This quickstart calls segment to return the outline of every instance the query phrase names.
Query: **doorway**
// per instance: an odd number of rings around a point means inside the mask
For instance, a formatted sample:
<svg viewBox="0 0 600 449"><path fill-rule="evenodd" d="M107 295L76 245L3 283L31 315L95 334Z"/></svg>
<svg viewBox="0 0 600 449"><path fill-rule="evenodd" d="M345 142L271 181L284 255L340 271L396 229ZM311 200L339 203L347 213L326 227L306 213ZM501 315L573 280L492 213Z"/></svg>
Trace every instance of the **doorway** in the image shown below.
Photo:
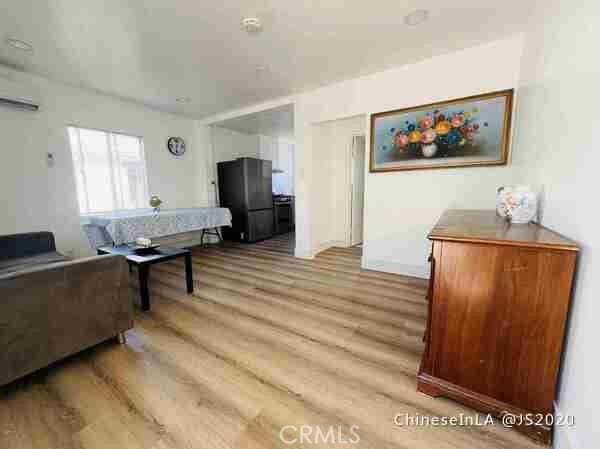
<svg viewBox="0 0 600 449"><path fill-rule="evenodd" d="M250 243L263 242L262 246L275 248L290 254L294 252L295 242L295 153L294 104L286 104L277 107L231 118L213 123L212 130L213 169L215 178L221 178L218 184L219 188L217 204L230 208L232 215L232 228L225 236L226 240L232 240ZM226 172L231 174L226 181ZM261 167L255 170L248 167Z"/></svg>
<svg viewBox="0 0 600 449"><path fill-rule="evenodd" d="M350 205L350 245L355 246L363 243L363 226L364 204L365 170L365 150L366 140L364 135L354 135L351 146L350 171L350 178L351 182L350 187L351 194Z"/></svg>

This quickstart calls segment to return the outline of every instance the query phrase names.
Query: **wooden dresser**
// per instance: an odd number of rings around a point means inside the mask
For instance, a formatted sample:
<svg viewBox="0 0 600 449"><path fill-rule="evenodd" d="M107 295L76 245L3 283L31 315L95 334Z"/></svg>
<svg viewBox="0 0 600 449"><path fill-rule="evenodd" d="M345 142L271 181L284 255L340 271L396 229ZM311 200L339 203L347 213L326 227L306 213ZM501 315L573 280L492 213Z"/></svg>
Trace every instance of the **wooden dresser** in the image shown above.
<svg viewBox="0 0 600 449"><path fill-rule="evenodd" d="M418 376L418 390L432 396L446 396L479 410L499 416L506 413L518 415L531 414L552 414L578 247L573 241L537 224L511 225L496 215L495 211L448 210L428 236L433 244L426 346ZM551 437L551 426L533 416L534 423L524 421L523 425L516 427L540 441L548 443Z"/></svg>

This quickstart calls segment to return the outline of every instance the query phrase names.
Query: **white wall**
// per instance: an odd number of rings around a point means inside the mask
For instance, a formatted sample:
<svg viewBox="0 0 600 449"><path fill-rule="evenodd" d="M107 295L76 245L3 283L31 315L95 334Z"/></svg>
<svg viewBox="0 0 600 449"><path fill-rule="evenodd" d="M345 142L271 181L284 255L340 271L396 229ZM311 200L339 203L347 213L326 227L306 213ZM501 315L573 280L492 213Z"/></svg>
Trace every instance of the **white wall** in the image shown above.
<svg viewBox="0 0 600 449"><path fill-rule="evenodd" d="M327 230L330 198L325 191L308 190L322 188L320 178L331 174L322 172L324 156L313 134L315 123L412 106L514 87L518 81L522 48L522 36L515 37L441 56L415 64L339 83L300 95L296 98L295 107L298 170L296 183L297 197L297 217L302 216L309 222L309 234L304 239L297 235L297 255L310 256L327 244L329 234ZM506 167L485 167L367 174L365 190L365 226L363 263L366 267L425 277L429 274L426 262L429 249L426 235L444 210L451 207L470 208L494 208L496 187L512 182L515 171L513 164ZM363 122L363 130L369 142L369 126L368 119Z"/></svg>
<svg viewBox="0 0 600 449"><path fill-rule="evenodd" d="M575 428L556 427L555 447L561 449L591 449L600 447L600 431L597 408L600 401L598 343L600 339L600 326L595 322L598 318L598 293L600 289L600 217L598 205L600 154L600 90L597 83L600 78L600 60L595 56L600 38L598 23L600 4L593 0L583 0L578 2L551 1L544 4L539 22L543 24L526 36L521 83L516 121L515 149L518 154L530 153L530 157L520 161L522 172L521 181L542 186L544 191L542 218L543 224L578 241L582 247L571 312L567 342L561 377L558 411L575 417Z"/></svg>
<svg viewBox="0 0 600 449"><path fill-rule="evenodd" d="M260 155L261 159L272 161L273 170L278 170L282 173L273 173L273 192L279 194L294 195L294 142L288 139L263 135L259 135Z"/></svg>
<svg viewBox="0 0 600 449"><path fill-rule="evenodd" d="M241 157L245 157L260 158L260 153L259 136L239 132L225 128L214 126L212 130L213 139L212 144L215 163L226 161L234 160Z"/></svg>
<svg viewBox="0 0 600 449"><path fill-rule="evenodd" d="M159 194L168 208L203 206L209 199L208 184L207 146L197 144L198 132L193 120L186 118L154 111L144 107L80 89L69 87L7 69L1 69L0 76L25 83L42 98L42 107L38 113L0 107L0 134L3 148L0 166L0 191L2 195L2 213L0 217L0 234L45 230L54 232L60 250L79 256L91 253L80 227L74 174L66 127L71 124L80 126L110 130L142 136L144 140L150 194ZM166 148L166 142L169 136L182 136L188 144L187 154L180 158L171 157ZM55 155L55 166L49 167L46 162L46 155L49 151Z"/></svg>
<svg viewBox="0 0 600 449"><path fill-rule="evenodd" d="M283 173L274 174L274 184L278 193L290 195L294 195L294 177L295 143L291 140L283 138L278 138L278 151L277 168L283 171Z"/></svg>

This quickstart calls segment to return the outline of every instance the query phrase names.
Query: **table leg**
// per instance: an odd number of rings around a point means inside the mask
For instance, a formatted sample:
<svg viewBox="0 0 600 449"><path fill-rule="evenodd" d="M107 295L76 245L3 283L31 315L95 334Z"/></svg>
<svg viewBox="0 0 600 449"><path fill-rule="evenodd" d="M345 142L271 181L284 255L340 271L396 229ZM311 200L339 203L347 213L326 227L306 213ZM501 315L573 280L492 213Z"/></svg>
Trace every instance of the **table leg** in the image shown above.
<svg viewBox="0 0 600 449"><path fill-rule="evenodd" d="M185 265L186 277L187 291L190 295L194 291L193 272L192 261L191 254L189 253L185 255Z"/></svg>
<svg viewBox="0 0 600 449"><path fill-rule="evenodd" d="M141 305L141 309L145 311L150 310L150 303L148 283L149 267L148 265L139 264L137 265L139 282Z"/></svg>
<svg viewBox="0 0 600 449"><path fill-rule="evenodd" d="M219 245L222 246L223 246L224 242L220 231L219 227L215 227L216 233L219 241Z"/></svg>

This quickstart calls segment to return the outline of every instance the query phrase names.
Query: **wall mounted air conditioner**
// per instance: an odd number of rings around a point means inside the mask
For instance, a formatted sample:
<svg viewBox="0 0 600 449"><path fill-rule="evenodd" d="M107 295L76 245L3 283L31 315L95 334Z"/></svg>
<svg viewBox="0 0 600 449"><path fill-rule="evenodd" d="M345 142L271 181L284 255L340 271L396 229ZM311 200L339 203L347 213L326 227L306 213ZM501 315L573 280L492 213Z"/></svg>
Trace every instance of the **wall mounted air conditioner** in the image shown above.
<svg viewBox="0 0 600 449"><path fill-rule="evenodd" d="M40 106L39 99L34 95L33 88L21 83L0 78L0 107L9 107L33 111L38 111Z"/></svg>

